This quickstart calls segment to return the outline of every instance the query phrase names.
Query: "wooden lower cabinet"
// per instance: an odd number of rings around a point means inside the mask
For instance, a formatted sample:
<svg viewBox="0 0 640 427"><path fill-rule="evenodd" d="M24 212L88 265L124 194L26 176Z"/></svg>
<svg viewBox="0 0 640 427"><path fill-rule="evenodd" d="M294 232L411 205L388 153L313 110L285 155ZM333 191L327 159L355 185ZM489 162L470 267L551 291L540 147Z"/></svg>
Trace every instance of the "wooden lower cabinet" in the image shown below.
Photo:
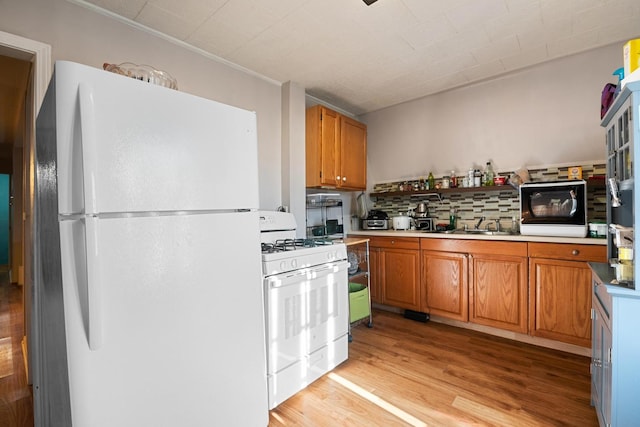
<svg viewBox="0 0 640 427"><path fill-rule="evenodd" d="M585 347L591 346L591 274L587 262L606 262L606 246L573 244L404 237L400 238L371 236L370 248L372 301L395 307L427 312L433 315L464 322L468 322Z"/></svg>
<svg viewBox="0 0 640 427"><path fill-rule="evenodd" d="M378 237L371 238L370 245L371 250L372 280L376 295L373 301L391 306L419 311L421 310L420 274L420 264L419 241L414 238L385 238Z"/></svg>
<svg viewBox="0 0 640 427"><path fill-rule="evenodd" d="M468 318L468 254L428 250L422 250L423 282L423 305L425 310L431 314L467 322Z"/></svg>
<svg viewBox="0 0 640 427"><path fill-rule="evenodd" d="M606 262L606 246L541 243L529 243L529 291L530 295L529 312L529 331L531 335L551 339L590 348L592 328L591 321L592 294L591 273L587 261Z"/></svg>
<svg viewBox="0 0 640 427"><path fill-rule="evenodd" d="M475 323L526 334L528 329L527 318L527 258L522 256L502 255L496 250L499 255L487 254L474 254L470 256L469 320ZM509 246L502 246L506 250ZM523 251L526 253L526 246Z"/></svg>
<svg viewBox="0 0 640 427"><path fill-rule="evenodd" d="M522 333L527 333L527 247L525 242L514 242L446 239L440 240L423 238L421 242L423 269L424 306L428 313L456 320L473 322L479 324Z"/></svg>
<svg viewBox="0 0 640 427"><path fill-rule="evenodd" d="M370 251L369 255L370 271L370 295L372 303L382 303L382 297L380 267L380 256L382 249L378 247L372 247L370 241Z"/></svg>

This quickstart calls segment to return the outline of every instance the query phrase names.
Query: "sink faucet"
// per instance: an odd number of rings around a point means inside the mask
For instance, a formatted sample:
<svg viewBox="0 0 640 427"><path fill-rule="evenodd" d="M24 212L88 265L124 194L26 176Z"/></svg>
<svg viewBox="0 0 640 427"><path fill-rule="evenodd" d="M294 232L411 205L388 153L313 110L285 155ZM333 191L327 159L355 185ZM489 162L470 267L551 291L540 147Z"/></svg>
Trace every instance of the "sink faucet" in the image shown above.
<svg viewBox="0 0 640 427"><path fill-rule="evenodd" d="M497 231L500 232L501 230L500 220L499 218L497 219L488 221L485 227L485 228L488 232L490 229L491 222L493 222L495 225L495 230L493 231Z"/></svg>
<svg viewBox="0 0 640 427"><path fill-rule="evenodd" d="M479 229L480 224L485 220L485 217L483 216L481 216L476 224L475 223L474 229Z"/></svg>

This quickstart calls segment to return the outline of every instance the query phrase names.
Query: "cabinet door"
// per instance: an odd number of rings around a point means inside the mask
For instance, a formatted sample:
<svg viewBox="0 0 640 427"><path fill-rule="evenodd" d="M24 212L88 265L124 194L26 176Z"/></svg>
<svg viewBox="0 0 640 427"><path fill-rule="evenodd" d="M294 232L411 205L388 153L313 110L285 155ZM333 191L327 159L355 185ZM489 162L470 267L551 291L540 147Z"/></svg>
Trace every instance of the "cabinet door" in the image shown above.
<svg viewBox="0 0 640 427"><path fill-rule="evenodd" d="M530 258L530 331L531 335L547 338L587 347L591 347L591 328L590 311L592 303L591 298L591 273L586 262Z"/></svg>
<svg viewBox="0 0 640 427"><path fill-rule="evenodd" d="M335 187L337 184L336 178L339 173L338 165L340 129L339 114L327 108L317 105L306 110L306 187L315 187L326 186Z"/></svg>
<svg viewBox="0 0 640 427"><path fill-rule="evenodd" d="M476 323L526 334L528 326L527 321L527 258L499 255L489 255L484 254L470 256L469 321Z"/></svg>
<svg viewBox="0 0 640 427"><path fill-rule="evenodd" d="M383 303L392 306L420 311L420 284L419 251L410 249L388 249L384 248L381 253L380 267L382 291L383 295Z"/></svg>
<svg viewBox="0 0 640 427"><path fill-rule="evenodd" d="M610 425L611 421L611 373L609 355L609 351L611 344L611 333L605 321L603 311L594 297L593 312L593 332L591 372L592 378L591 402L595 409L601 425Z"/></svg>
<svg viewBox="0 0 640 427"><path fill-rule="evenodd" d="M380 273L381 265L381 258L380 254L382 249L376 248L370 248L369 260L370 266L370 291L371 301L374 303L382 303L381 278L381 271Z"/></svg>
<svg viewBox="0 0 640 427"><path fill-rule="evenodd" d="M340 165L340 175L341 182L337 184L344 189L366 190L366 125L344 116L341 117L340 150L340 155L338 160Z"/></svg>
<svg viewBox="0 0 640 427"><path fill-rule="evenodd" d="M431 314L463 321L468 321L468 260L466 254L423 250L422 256L425 296L424 301L425 310Z"/></svg>

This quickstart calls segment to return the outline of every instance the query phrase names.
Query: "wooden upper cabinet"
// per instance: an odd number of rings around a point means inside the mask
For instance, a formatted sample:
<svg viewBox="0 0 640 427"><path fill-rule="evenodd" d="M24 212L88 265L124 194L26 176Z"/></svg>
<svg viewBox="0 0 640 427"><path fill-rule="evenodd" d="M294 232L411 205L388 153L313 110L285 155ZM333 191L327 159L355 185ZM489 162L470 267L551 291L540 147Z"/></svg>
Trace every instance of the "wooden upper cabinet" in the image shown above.
<svg viewBox="0 0 640 427"><path fill-rule="evenodd" d="M338 188L348 190L366 190L366 125L338 113L321 105L317 105L306 110L306 187L321 187Z"/></svg>
<svg viewBox="0 0 640 427"><path fill-rule="evenodd" d="M367 130L365 125L350 118L342 116L341 121L340 156L339 160L340 166L340 176L342 181L340 187L347 189L360 189L364 190L366 187L366 138Z"/></svg>

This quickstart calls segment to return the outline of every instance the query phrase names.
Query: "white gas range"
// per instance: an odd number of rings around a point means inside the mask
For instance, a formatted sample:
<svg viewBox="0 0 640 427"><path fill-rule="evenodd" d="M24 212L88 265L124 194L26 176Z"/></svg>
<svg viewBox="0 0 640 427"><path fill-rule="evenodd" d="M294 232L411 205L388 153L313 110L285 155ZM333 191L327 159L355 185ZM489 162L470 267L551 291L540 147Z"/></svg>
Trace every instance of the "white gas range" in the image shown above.
<svg viewBox="0 0 640 427"><path fill-rule="evenodd" d="M263 279L265 298L267 353L267 367L270 409L275 407L348 358L348 342L349 310L348 303L347 252L345 244L324 240L295 238L296 223L293 214L281 212L260 212Z"/></svg>

